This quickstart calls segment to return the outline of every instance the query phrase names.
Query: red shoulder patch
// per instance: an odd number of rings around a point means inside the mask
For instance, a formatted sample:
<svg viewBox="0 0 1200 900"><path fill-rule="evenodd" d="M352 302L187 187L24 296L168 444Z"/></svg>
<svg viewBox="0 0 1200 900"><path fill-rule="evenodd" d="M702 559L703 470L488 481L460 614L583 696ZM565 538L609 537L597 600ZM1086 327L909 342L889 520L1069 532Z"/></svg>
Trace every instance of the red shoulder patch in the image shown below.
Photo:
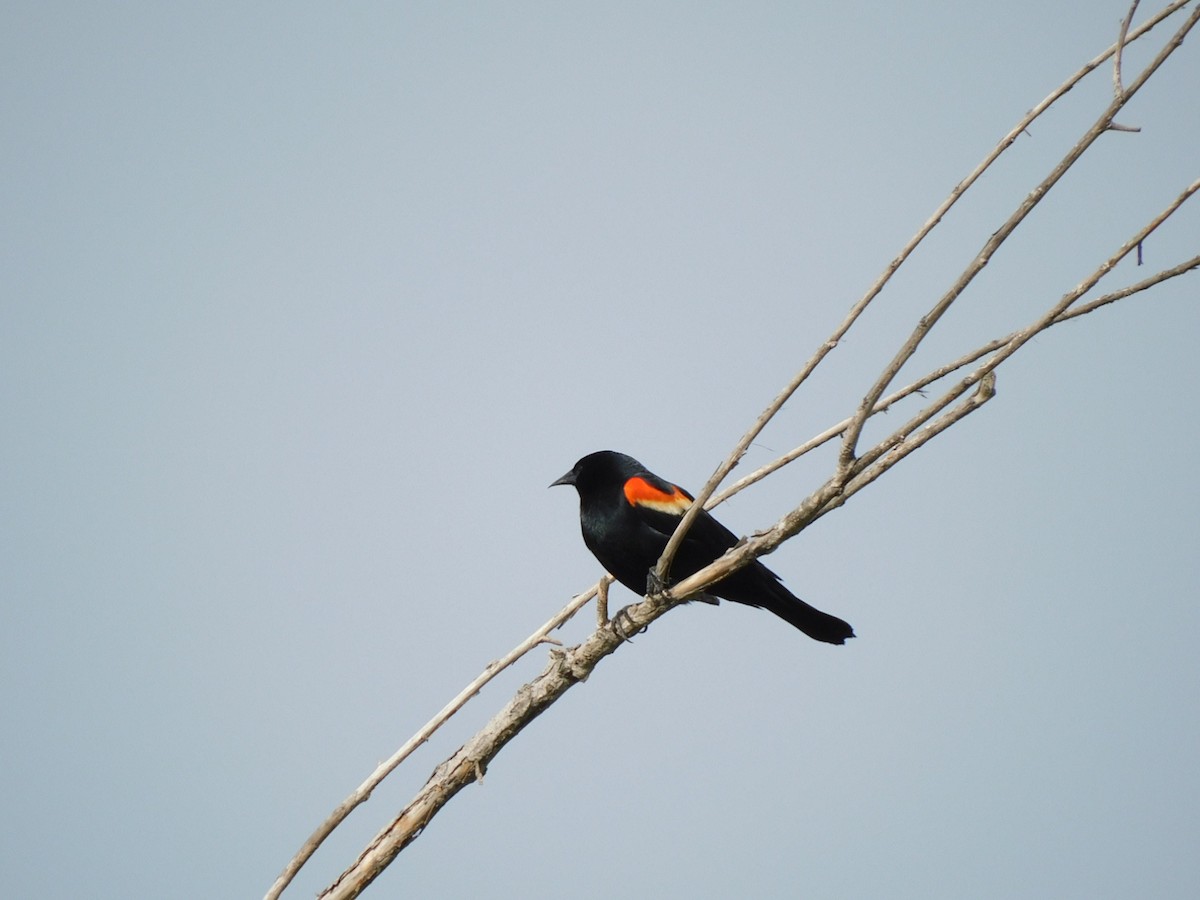
<svg viewBox="0 0 1200 900"><path fill-rule="evenodd" d="M665 491L641 477L634 476L625 482L624 493L627 500L631 505L644 507L654 510L678 515L682 515L691 506L692 498L679 488L669 484L670 492Z"/></svg>

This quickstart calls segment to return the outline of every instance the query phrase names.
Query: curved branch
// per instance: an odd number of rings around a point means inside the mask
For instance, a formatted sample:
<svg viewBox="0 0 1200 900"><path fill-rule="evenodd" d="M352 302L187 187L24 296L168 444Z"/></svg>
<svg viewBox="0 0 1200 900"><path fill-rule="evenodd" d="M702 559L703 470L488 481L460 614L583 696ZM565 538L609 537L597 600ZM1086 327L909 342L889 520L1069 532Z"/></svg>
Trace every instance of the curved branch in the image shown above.
<svg viewBox="0 0 1200 900"><path fill-rule="evenodd" d="M919 447L994 397L995 369L1040 331L1200 267L1200 256L1088 303L1076 305L1116 264L1200 188L1197 180L1165 211L1029 327L986 344L884 398L884 392L934 324L1034 206L1102 132L1113 129L1113 117L1180 43L1200 16L1198 8L1129 87L1122 90L1088 132L987 243L947 293L920 323L892 362L868 392L852 416L714 497L714 492L770 420L836 346L894 274L958 199L1035 118L1111 55L1119 88L1121 50L1189 2L1174 2L1130 32L1131 11L1116 45L1090 62L1028 114L956 188L749 429L703 489L655 569L666 576L673 550L702 506L713 505L815 447L841 435L843 442L836 470L826 482L766 532L740 544L719 559L665 591L626 608L620 616L630 631L641 630L672 608L776 547L819 517L837 507ZM438 768L415 798L321 897L356 897L419 833L454 794L482 776L492 758L530 722L620 646L624 638L606 623L576 647L552 650L548 668L522 688L490 722ZM579 596L506 656L492 664L349 796L312 835L266 895L277 898L324 839L398 765L497 674L540 643L558 643L548 636L596 594L595 589ZM991 353L990 358L865 454L855 456L866 419Z"/></svg>
<svg viewBox="0 0 1200 900"><path fill-rule="evenodd" d="M265 896L264 900L276 900L303 866L325 840L355 808L367 800L379 784L488 683L534 648L544 643L560 643L548 637L550 632L560 627L602 590L606 589L610 577L606 576L595 587L577 596L553 617L503 657L490 663L484 670L387 760L383 763L322 822L287 865Z"/></svg>
<svg viewBox="0 0 1200 900"><path fill-rule="evenodd" d="M1127 22L1118 41L1084 65L1025 115L951 192L850 310L846 317L817 349L801 369L759 416L697 494L693 509L686 513L666 547L653 572L659 583L667 584L671 562L701 508L712 508L708 502L718 487L741 460L749 447L769 422L841 340L905 262L958 201L1033 122L1085 77L1132 42L1142 37L1167 18L1187 5L1190 0L1176 0L1129 33ZM878 394L872 402L871 415L887 408L888 403L880 406ZM722 493L723 500L735 492Z"/></svg>
<svg viewBox="0 0 1200 900"><path fill-rule="evenodd" d="M861 433L877 402L938 321L988 263L996 251L1097 139L1112 128L1114 117L1179 46L1200 18L1200 7L1196 8L1179 29L1134 81L1114 99L1093 124L1046 177L1029 193L1008 218L990 237L952 286L922 318L862 400L851 424L844 434L839 459L839 471L848 471L853 463Z"/></svg>

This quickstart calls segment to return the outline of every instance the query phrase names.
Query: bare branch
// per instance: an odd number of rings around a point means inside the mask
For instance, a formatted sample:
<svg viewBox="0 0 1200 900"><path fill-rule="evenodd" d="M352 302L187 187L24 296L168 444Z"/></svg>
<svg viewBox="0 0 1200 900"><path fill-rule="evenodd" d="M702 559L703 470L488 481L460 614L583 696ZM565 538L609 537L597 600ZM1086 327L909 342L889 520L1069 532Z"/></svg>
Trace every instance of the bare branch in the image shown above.
<svg viewBox="0 0 1200 900"><path fill-rule="evenodd" d="M618 648L624 641L611 628L601 627L577 647L551 651L550 664L542 673L520 689L512 700L481 730L435 770L427 783L393 821L376 836L352 866L319 896L324 900L340 900L358 896L424 828L438 811L461 789L479 778L502 748L568 689L586 678L600 661ZM668 611L675 603L659 599L643 601L623 611L632 629L640 630Z"/></svg>
<svg viewBox="0 0 1200 900"><path fill-rule="evenodd" d="M996 368L1034 337L1058 322L1063 321L1066 312L1078 299L1085 295L1126 256L1176 212L1184 203L1200 189L1200 179L1190 185L1161 212L1120 247L1075 288L1066 294L1048 311L1024 329L1013 334L987 362L903 426L858 459L853 468L854 476L858 477L884 455L906 443L911 435L976 384L991 376Z"/></svg>
<svg viewBox="0 0 1200 900"><path fill-rule="evenodd" d="M596 587L577 596L553 617L505 656L493 662L387 760L378 766L376 770L338 806L312 834L285 868L265 896L264 900L276 900L302 867L325 840L357 806L365 802L384 779L489 682L535 647L552 640L548 635L567 621L602 589L606 593L610 578L606 575Z"/></svg>
<svg viewBox="0 0 1200 900"><path fill-rule="evenodd" d="M1026 328L984 346L996 350L993 357L886 438L854 461L848 478L833 477L768 531L749 540L664 593L664 598L682 599L699 592L757 557L772 551L780 544L872 482L902 459L994 396L995 369L1034 337L1053 325L1073 317L1066 313L1076 301L1087 293L1126 256L1176 212L1200 187L1199 179L1191 184L1161 212L1121 246L1078 285ZM1156 283L1200 266L1199 258L1160 273L1142 286L1135 285L1114 294L1129 296ZM938 418L940 413L978 384L976 392L967 403ZM968 356L978 359L992 350L975 350Z"/></svg>
<svg viewBox="0 0 1200 900"><path fill-rule="evenodd" d="M1164 20L1186 5L1191 0L1176 0L1130 33L1123 27L1121 40L1088 62L1025 115L1000 141L976 168L954 187L948 196L904 247L830 335L816 350L798 373L760 415L697 494L693 510L689 510L675 531L655 569L655 575L660 583L667 583L671 562L701 508L710 508L709 500L767 424L838 344L866 309L881 292L896 272L963 195L1036 119L1087 75L1120 50L1127 43L1143 36ZM871 414L887 408L887 404L880 406L876 395ZM725 493L723 497L731 496L734 491Z"/></svg>
<svg viewBox="0 0 1200 900"><path fill-rule="evenodd" d="M602 627L608 623L608 590L609 586L612 582L611 576L605 576L598 582L596 590L597 598L597 624Z"/></svg>
<svg viewBox="0 0 1200 900"><path fill-rule="evenodd" d="M841 435L853 421L853 417L847 417L809 440L739 480L714 497L707 507L712 508L782 467ZM937 381L1004 345L1008 339L1002 338L988 343L955 361L935 369L916 381L880 400L874 409L872 414L886 411L892 406L915 393L919 393Z"/></svg>
<svg viewBox="0 0 1200 900"><path fill-rule="evenodd" d="M1200 256L1194 257L1144 280L1081 305L1074 306L1075 301L1091 290L1106 273L1130 251L1130 244L1140 247L1142 241L1176 212L1200 187L1200 180L1187 187L1172 203L1118 250L1116 254L1071 294L1066 295L1070 302L1039 331L1083 315L1200 267ZM957 359L939 367L878 402L872 414L882 412L904 399L985 356L1013 343L1024 332L1018 331L990 341ZM792 461L821 446L844 432L853 419L847 418L741 479L715 497L708 507L712 508ZM896 442L970 387L972 381L964 384L954 397L943 397L939 406L931 407L897 432L894 438Z"/></svg>
<svg viewBox="0 0 1200 900"><path fill-rule="evenodd" d="M923 445L994 397L995 368L1041 331L1068 317L1065 312L1200 189L1199 179L1033 324L1013 335L989 361L856 461L848 478L834 476L766 532L751 539L659 595L648 598L621 611L632 631L640 631L673 607L772 550L824 514L843 505L845 501ZM420 793L321 897L330 899L356 896L389 864L458 790L480 777L491 759L521 730L572 685L586 678L602 658L614 652L623 640L612 628L601 627L578 647L552 651L550 667L526 686L488 725L436 770ZM585 593L540 631L548 631L574 612L594 594ZM1156 283L1200 265L1199 258L1146 280ZM950 408L954 401L978 384L976 391L964 404ZM1129 296L1150 284L1116 293Z"/></svg>
<svg viewBox="0 0 1200 900"><path fill-rule="evenodd" d="M833 336L821 346L800 371L759 416L749 430L743 435L729 455L720 465L695 497L695 501L686 513L673 534L655 568L654 573L659 583L666 585L671 563L686 534L716 488L740 460L755 438L835 346L840 338L853 323L856 315L852 313L835 331Z"/></svg>
<svg viewBox="0 0 1200 900"><path fill-rule="evenodd" d="M1039 185L1032 190L1005 222L994 232L964 271L938 302L919 320L918 324L861 402L853 421L844 434L839 459L839 471L846 472L852 465L861 432L879 399L934 326L990 260L993 254L1092 144L1111 127L1113 119L1159 67L1181 44L1184 38L1200 17L1199 6L1154 59L1126 90L1116 97L1093 124Z"/></svg>
<svg viewBox="0 0 1200 900"><path fill-rule="evenodd" d="M1069 320L1091 312L1101 307L1148 289L1172 278L1200 268L1200 254L1175 266L1161 271L1142 281L1070 309L1057 318L1055 323Z"/></svg>
<svg viewBox="0 0 1200 900"><path fill-rule="evenodd" d="M933 326L1034 207L1105 130L1124 130L1112 119L1179 44L1200 17L1198 8L1128 87L1122 87L1122 49L1189 2L1182 0L1172 3L1142 25L1130 30L1137 2L1129 9L1117 43L1085 66L1033 109L953 191L744 435L700 493L655 569L665 580L675 548L702 507L714 505L816 447L842 435L837 467L827 481L766 531L738 545L716 561L664 591L625 608L617 615L632 633L643 629L669 610L780 545L816 519L836 508L920 447L988 402L995 394L996 368L1042 331L1200 267L1200 255L1088 303L1079 303L1116 265L1200 189L1200 180L1193 183L1167 208L1026 328L989 342L884 397L885 393ZM1114 59L1115 96L1106 110L1048 176L1021 203L918 325L848 418L714 496L717 487L740 460L754 439L837 345L904 262L957 201L1039 115L1111 55ZM498 673L542 643L560 644L548 635L599 593L599 627L577 647L552 647L545 670L522 688L489 723L436 769L424 787L321 897L355 897L417 836L439 810L465 785L482 779L491 760L516 735L569 688L587 677L599 662L620 647L624 637L606 619L607 580L578 597L506 656L495 661L348 797L312 835L266 895L268 900L278 897L325 838L393 770ZM856 455L866 420L977 362L974 370L943 390L942 394L861 455Z"/></svg>
<svg viewBox="0 0 1200 900"><path fill-rule="evenodd" d="M874 481L900 461L990 400L995 396L995 386L996 378L994 370L989 370L979 381L976 391L962 404L951 409L944 415L894 445L887 454L882 456L877 464L871 466L858 473L849 481L843 494L838 498L836 506L840 506L852 496ZM821 516L835 508L831 505L820 513Z"/></svg>
<svg viewBox="0 0 1200 900"><path fill-rule="evenodd" d="M1133 17L1139 4L1140 0L1133 1L1121 26L1114 55L1113 77L1114 85L1114 96L1119 97L1123 94L1122 77L1122 63L1123 51Z"/></svg>

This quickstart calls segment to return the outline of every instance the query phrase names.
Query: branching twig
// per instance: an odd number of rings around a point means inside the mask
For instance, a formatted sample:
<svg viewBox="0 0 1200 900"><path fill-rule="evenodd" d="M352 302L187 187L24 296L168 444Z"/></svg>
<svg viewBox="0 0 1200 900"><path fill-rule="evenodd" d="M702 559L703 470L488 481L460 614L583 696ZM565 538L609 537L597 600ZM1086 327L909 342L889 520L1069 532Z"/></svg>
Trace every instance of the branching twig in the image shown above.
<svg viewBox="0 0 1200 900"><path fill-rule="evenodd" d="M550 640L548 634L562 625L601 591L605 591L610 580L606 575L598 585L576 597L553 617L505 656L493 662L387 760L381 764L353 793L342 802L312 834L277 879L265 896L265 900L276 900L301 868L338 825L359 805L366 801L381 782L490 681L534 648Z"/></svg>
<svg viewBox="0 0 1200 900"><path fill-rule="evenodd" d="M659 583L667 583L671 562L701 508L709 508L708 500L740 460L761 431L841 340L888 283L896 272L965 193L1039 116L1087 75L1121 50L1125 44L1145 35L1158 24L1187 4L1191 0L1176 0L1130 33L1127 25L1122 31L1122 39L1088 62L1025 115L1000 141L975 169L954 187L948 196L890 263L862 297L854 304L846 317L817 349L797 374L755 421L695 497L695 509L688 511L673 535L654 570ZM877 395L872 406L872 413L880 411Z"/></svg>
<svg viewBox="0 0 1200 900"><path fill-rule="evenodd" d="M357 896L423 829L437 812L460 790L486 772L487 765L505 745L568 689L586 678L601 660L616 650L624 641L611 627L600 627L579 646L551 652L551 660L545 671L518 690L517 694L488 724L434 771L427 783L393 821L375 837L353 865L319 896L324 900L340 900ZM630 607L623 613L633 631L640 630L668 611L674 603L660 599L643 601Z"/></svg>
<svg viewBox="0 0 1200 900"><path fill-rule="evenodd" d="M841 435L853 420L848 417L819 434L740 479L713 497L707 507L711 509L781 468ZM872 414L885 411L912 394L921 392L934 383L1008 344L1018 335L1017 331L1003 337L992 340L955 360L937 368L878 402ZM1200 255L1173 266L1139 282L1064 311L1050 324L1055 325L1071 320L1101 307L1141 292L1200 267Z"/></svg>
<svg viewBox="0 0 1200 900"><path fill-rule="evenodd" d="M884 392L909 360L937 322L988 263L995 252L1091 145L1111 127L1115 115L1120 111L1179 45L1200 17L1199 6L1152 61L1125 90L1121 91L1092 125L1039 185L1030 192L998 230L991 235L967 267L946 293L918 322L912 332L860 403L858 411L843 436L838 466L839 474L847 474L853 464L859 438L867 420Z"/></svg>
<svg viewBox="0 0 1200 900"><path fill-rule="evenodd" d="M827 512L842 505L850 496L863 488L912 452L992 398L995 382L994 370L1033 338L1055 324L1069 319L1068 309L1095 286L1113 267L1176 212L1200 187L1198 180L1190 185L1161 212L1122 245L1075 288L1066 294L1045 313L1028 326L1005 339L993 357L902 426L856 460L850 477L844 482L832 477L802 504L765 532L750 539L664 593L663 598L677 600L694 595L754 559L767 553ZM1198 258L1147 280L1155 283L1200 266ZM955 408L951 405L974 387L976 391L967 402ZM1146 288L1135 285L1119 293L1128 296Z"/></svg>
<svg viewBox="0 0 1200 900"><path fill-rule="evenodd" d="M1067 312L1075 302L1088 293L1126 256L1166 221L1189 199L1200 189L1200 179L1191 184L1162 211L1123 244L1074 289L1066 294L1045 313L1027 327L1011 335L987 362L900 428L854 462L851 470L856 478L866 471L880 458L908 440L908 436L925 425L974 386L993 373L995 369L1031 339L1065 318Z"/></svg>
<svg viewBox="0 0 1200 900"><path fill-rule="evenodd" d="M995 368L1038 333L1068 317L1065 311L1200 188L1198 180L1037 321L1012 336L991 360L900 429L859 458L851 476L844 481L833 477L767 531L739 545L705 568L684 579L660 595L649 597L621 612L631 630L641 630L682 601L697 594L757 558L768 553L821 516L837 507L920 447L989 401L995 395ZM450 798L485 772L488 764L511 739L575 683L585 680L598 663L618 648L623 641L611 627L600 627L579 646L551 652L551 662L544 672L524 687L485 727L436 770L424 787L387 828L380 832L354 864L320 896L325 900L356 897L420 832ZM1148 280L1156 283L1200 265L1199 258ZM1127 296L1149 287L1149 283L1117 292ZM952 404L974 386L976 390L963 403Z"/></svg>
<svg viewBox="0 0 1200 900"><path fill-rule="evenodd" d="M1130 31L1136 1L1124 20L1117 43L1090 62L1032 110L952 192L749 429L703 489L655 569L665 580L673 551L702 506L712 506L809 451L841 435L843 441L835 471L824 484L769 529L738 545L719 559L666 590L628 607L619 614L629 630L639 631L678 604L778 546L813 521L836 508L924 444L988 402L995 394L995 370L1038 333L1200 267L1200 255L1132 285L1083 304L1079 302L1110 270L1200 189L1200 181L1194 182L1174 202L1026 328L987 343L884 397L885 392L932 328L1025 217L1105 130L1119 129L1112 119L1200 20L1198 8L1129 86L1123 87L1123 48L1190 2L1178 0ZM738 463L753 440L836 346L922 241L966 191L1039 115L1108 57L1113 57L1115 96L1108 108L1038 187L1028 195L917 326L849 417L714 496L717 487ZM479 732L437 768L425 786L388 827L381 831L358 859L321 897L356 897L419 833L444 804L467 784L482 778L490 761L524 727L622 644L622 636L601 617L600 627L578 646L551 650L549 666L528 684ZM579 596L505 657L496 661L367 779L312 835L266 896L277 898L324 839L396 767L491 679L534 647L553 640L548 635L597 594L595 589ZM857 452L866 420L976 362L977 367L864 453Z"/></svg>

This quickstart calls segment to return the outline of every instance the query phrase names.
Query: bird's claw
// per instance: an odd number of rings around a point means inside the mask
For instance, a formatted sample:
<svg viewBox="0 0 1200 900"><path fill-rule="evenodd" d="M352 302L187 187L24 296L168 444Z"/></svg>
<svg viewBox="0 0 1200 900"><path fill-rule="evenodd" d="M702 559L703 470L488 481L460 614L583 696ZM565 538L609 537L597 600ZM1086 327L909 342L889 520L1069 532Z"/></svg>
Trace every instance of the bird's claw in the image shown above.
<svg viewBox="0 0 1200 900"><path fill-rule="evenodd" d="M629 613L630 606L626 606L619 610L608 623L616 636L626 642L632 642L632 636L645 632L648 626L637 627Z"/></svg>
<svg viewBox="0 0 1200 900"><path fill-rule="evenodd" d="M656 569L652 568L647 574L646 585L646 596L656 595L662 593L668 585L666 581L659 577Z"/></svg>

